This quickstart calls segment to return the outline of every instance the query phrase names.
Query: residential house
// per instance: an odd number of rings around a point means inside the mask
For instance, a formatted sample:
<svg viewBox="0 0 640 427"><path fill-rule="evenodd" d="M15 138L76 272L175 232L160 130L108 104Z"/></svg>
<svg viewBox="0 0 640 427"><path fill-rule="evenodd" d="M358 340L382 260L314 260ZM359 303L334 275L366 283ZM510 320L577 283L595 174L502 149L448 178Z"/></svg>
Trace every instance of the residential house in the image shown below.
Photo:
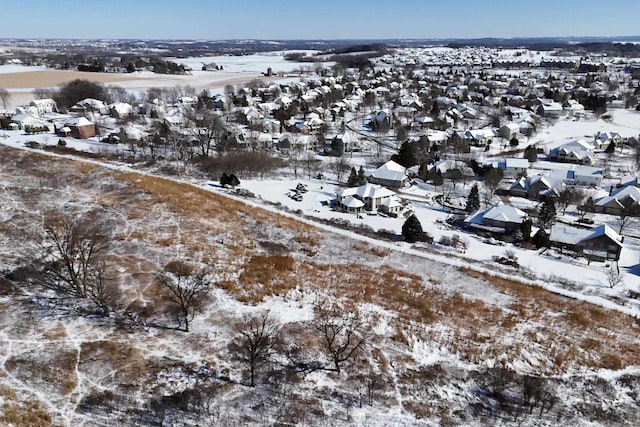
<svg viewBox="0 0 640 427"><path fill-rule="evenodd" d="M51 113L57 111L57 106L56 101L50 98L45 98L47 99L42 99L32 100L29 104L30 107L35 107L37 115L41 115Z"/></svg>
<svg viewBox="0 0 640 427"><path fill-rule="evenodd" d="M509 234L520 229L522 222L527 218L527 214L519 209L509 205L497 204L488 209L480 209L470 214L464 221L465 226L474 229L500 235Z"/></svg>
<svg viewBox="0 0 640 427"><path fill-rule="evenodd" d="M551 100L546 100L540 99L539 101L540 103L535 113L543 117L558 117L563 114L564 110L562 104Z"/></svg>
<svg viewBox="0 0 640 427"><path fill-rule="evenodd" d="M463 137L470 145L483 147L490 144L495 136L494 130L490 129L481 129L477 130L467 130L463 135Z"/></svg>
<svg viewBox="0 0 640 427"><path fill-rule="evenodd" d="M360 151L360 138L357 133L350 130L346 130L338 134L334 138L335 141L341 141L343 145L343 150L346 154L346 152Z"/></svg>
<svg viewBox="0 0 640 427"><path fill-rule="evenodd" d="M20 112L11 117L11 122L17 125L18 129L48 129L50 124L43 120L39 118L25 112Z"/></svg>
<svg viewBox="0 0 640 427"><path fill-rule="evenodd" d="M516 123L508 123L500 127L500 128L498 132L499 136L506 139L511 140L514 136L516 137L521 134L520 133L520 126Z"/></svg>
<svg viewBox="0 0 640 427"><path fill-rule="evenodd" d="M56 123L56 129L58 134L62 136L70 136L77 139L85 139L90 138L96 135L95 124L83 117L73 118L66 119L60 122Z"/></svg>
<svg viewBox="0 0 640 427"><path fill-rule="evenodd" d="M508 158L503 161L498 162L497 166L504 171L504 176L517 177L525 175L530 166L528 160L524 158Z"/></svg>
<svg viewBox="0 0 640 427"><path fill-rule="evenodd" d="M368 181L373 184L377 184L392 188L402 188L407 184L408 178L406 168L400 165L391 159L377 169L368 177Z"/></svg>
<svg viewBox="0 0 640 427"><path fill-rule="evenodd" d="M551 161L588 165L592 165L596 163L596 158L593 152L593 146L589 143L583 140L578 140L563 144L551 149L548 154L548 159Z"/></svg>
<svg viewBox="0 0 640 427"><path fill-rule="evenodd" d="M613 193L596 201L596 209L601 212L609 214L618 215L625 212L633 212L640 209L640 188L633 186L626 186L611 192Z"/></svg>
<svg viewBox="0 0 640 427"><path fill-rule="evenodd" d="M600 131L595 134L594 139L595 146L602 149L606 149L610 143L614 142L615 146L617 146L622 143L622 138L620 134L616 132L608 131L610 132L600 132Z"/></svg>
<svg viewBox="0 0 640 427"><path fill-rule="evenodd" d="M618 261L623 247L623 238L606 224L600 225L591 229L582 229L573 227L563 224L554 224L551 228L549 239L550 245L561 250L567 250L581 254L587 257L589 261L593 260L602 261L609 260Z"/></svg>
<svg viewBox="0 0 640 427"><path fill-rule="evenodd" d="M396 206L401 203L397 201L396 193L379 185L368 183L358 187L353 187L341 189L336 193L338 206L343 210L347 212L353 212L357 211L359 204L352 199L356 199L363 203L362 207L367 210L375 212L379 210L384 211L391 206L395 213ZM392 198L396 200L391 200Z"/></svg>
<svg viewBox="0 0 640 427"><path fill-rule="evenodd" d="M71 112L80 113L90 113L88 112L103 114L105 115L109 113L109 109L103 101L92 98L85 98L74 105L70 109Z"/></svg>
<svg viewBox="0 0 640 427"><path fill-rule="evenodd" d="M584 116L585 112L584 106L574 99L570 99L563 104L563 108L565 112L574 117L580 117Z"/></svg>
<svg viewBox="0 0 640 427"><path fill-rule="evenodd" d="M596 167L576 165L566 169L560 169L553 172L552 176L557 179L562 180L565 184L572 185L576 185L588 187L592 186L597 187L601 186L603 178L603 169Z"/></svg>
<svg viewBox="0 0 640 427"><path fill-rule="evenodd" d="M119 102L108 105L110 116L117 119L122 119L133 116L134 112L133 106L127 103Z"/></svg>
<svg viewBox="0 0 640 427"><path fill-rule="evenodd" d="M559 197L559 193L564 189L564 185L561 180L558 180L552 177L548 177L537 175L531 178L523 177L516 180L512 185L509 191L511 195L525 198L533 200L543 200L550 197Z"/></svg>

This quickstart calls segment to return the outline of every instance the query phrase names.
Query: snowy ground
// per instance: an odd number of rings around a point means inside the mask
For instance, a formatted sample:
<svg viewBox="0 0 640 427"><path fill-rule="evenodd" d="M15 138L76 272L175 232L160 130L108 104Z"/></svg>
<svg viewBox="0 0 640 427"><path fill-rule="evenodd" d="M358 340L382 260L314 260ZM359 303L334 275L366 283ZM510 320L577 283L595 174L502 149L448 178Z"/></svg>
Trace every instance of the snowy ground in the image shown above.
<svg viewBox="0 0 640 427"><path fill-rule="evenodd" d="M640 292L640 257L640 239L627 238L619 264L623 282L612 290L608 288L606 277L606 265L600 262L588 265L584 258L576 259L550 251L540 255L538 251L518 248L512 245L495 245L474 234L447 225L445 221L449 214L432 200L437 194L430 185L415 183L412 187L403 191L403 195L409 200L424 229L438 242L443 236L459 236L467 243L468 249L463 253L437 244L433 249L446 263L448 259L456 265L479 262L490 270L498 267L492 260L494 256L503 256L507 249L514 252L518 258L522 270L543 282L553 290L561 293L567 290L576 291L578 296L607 305L611 297L620 298L632 305L622 309L640 313L637 303L627 299L628 291ZM275 180L243 180L240 186L259 196L262 200L272 203L278 203L292 211L298 211L307 216L324 219L337 218L349 221L355 225L366 225L375 230L390 230L399 235L405 218L391 218L377 214L365 213L359 216L335 211L330 208L331 201L336 199L335 193L339 188L334 181L285 177ZM19 131L8 131L0 135L0 143L23 148L25 141L37 141L43 144L55 144L58 139L50 135L23 136ZM116 146L101 143L96 139L82 141L66 138L67 146L78 150L103 151L122 149ZM301 182L308 185L309 192L303 195L303 201L296 201L291 198L296 185ZM607 222L615 228L615 219L606 215L600 215L595 220ZM512 204L531 207L531 202L512 197ZM640 236L640 229L630 229L629 234ZM218 189L217 183L210 183L209 188ZM408 244L400 243L390 246L394 248Z"/></svg>

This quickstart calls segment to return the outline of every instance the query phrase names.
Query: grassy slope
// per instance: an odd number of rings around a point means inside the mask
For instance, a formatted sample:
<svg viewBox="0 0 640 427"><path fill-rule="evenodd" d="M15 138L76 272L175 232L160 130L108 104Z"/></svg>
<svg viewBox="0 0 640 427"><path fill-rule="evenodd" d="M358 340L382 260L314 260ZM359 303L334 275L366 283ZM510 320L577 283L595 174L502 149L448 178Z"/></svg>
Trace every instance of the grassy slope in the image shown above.
<svg viewBox="0 0 640 427"><path fill-rule="evenodd" d="M374 423L431 419L474 423L470 406L483 373L495 365L519 372L567 378L559 385L570 396L578 396L597 368L618 369L640 365L637 320L616 312L562 298L515 282L487 277L469 270L452 268L317 231L307 225L174 181L104 168L0 147L0 183L2 191L0 267L6 271L18 266L27 246L41 235L42 218L55 210L71 216L94 209L110 219L115 233L110 256L123 288L118 310L131 316L106 320L45 311L31 296L39 292L5 281L1 283L0 386L2 422L44 424L48 418L61 425L79 422L108 425L108 419L146 423L187 418L180 405L190 402L189 411L211 422L221 422L222 413L231 422L275 421L325 423L333 417L373 417ZM318 357L320 343L309 323L290 315L295 312L310 312L313 301L333 301L345 310L359 310L370 326L366 349L339 374L323 372L277 380L270 373L256 390L236 384L243 378L241 369L229 356L227 347L243 314L280 305L285 316L285 343L296 343L307 357ZM164 328L174 326L165 313L169 302L153 280L156 270L176 256L212 267L217 286L190 334ZM579 420L607 420L608 414L591 415L588 401L566 399L554 410ZM628 397L620 383L603 401L629 415L638 406L637 396ZM371 371L378 380L373 406L360 411L351 408ZM162 327L141 327L126 321L132 317ZM193 389L199 390L197 399L184 397ZM635 375L623 378L633 390ZM614 387L607 380L593 389Z"/></svg>

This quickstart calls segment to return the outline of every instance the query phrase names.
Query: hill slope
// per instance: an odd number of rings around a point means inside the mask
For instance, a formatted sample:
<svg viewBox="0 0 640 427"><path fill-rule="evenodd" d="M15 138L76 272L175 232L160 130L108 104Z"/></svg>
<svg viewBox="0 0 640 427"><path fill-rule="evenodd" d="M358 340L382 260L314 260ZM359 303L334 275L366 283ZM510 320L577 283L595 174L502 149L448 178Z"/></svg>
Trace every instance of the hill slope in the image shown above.
<svg viewBox="0 0 640 427"><path fill-rule="evenodd" d="M133 425L259 424L284 423L316 425L428 424L475 425L515 424L638 425L638 322L632 317L464 268L458 268L346 238L181 182L0 147L0 181L4 202L0 211L1 324L0 341L0 423L18 425ZM108 230L109 240L103 259L110 278L120 291L110 299L108 318L87 298L71 298L46 286L31 267L42 250L52 248L46 226L51 218L85 219ZM181 330L172 296L159 280L177 260L204 270L212 286L202 297L188 333ZM251 387L242 334L265 312L280 331L263 364L257 365L255 387Z"/></svg>

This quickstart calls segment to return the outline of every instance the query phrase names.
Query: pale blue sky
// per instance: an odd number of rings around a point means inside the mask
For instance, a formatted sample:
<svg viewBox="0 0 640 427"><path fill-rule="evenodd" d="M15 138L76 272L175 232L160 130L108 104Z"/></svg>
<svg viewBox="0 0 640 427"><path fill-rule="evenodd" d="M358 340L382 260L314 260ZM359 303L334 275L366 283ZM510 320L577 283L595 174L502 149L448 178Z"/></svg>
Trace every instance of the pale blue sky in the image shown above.
<svg viewBox="0 0 640 427"><path fill-rule="evenodd" d="M640 0L381 0L324 0L316 1L296 0L109 0L103 1L69 0L5 1L0 10L0 38L99 38L232 39L315 39L440 38L583 36L640 36Z"/></svg>

